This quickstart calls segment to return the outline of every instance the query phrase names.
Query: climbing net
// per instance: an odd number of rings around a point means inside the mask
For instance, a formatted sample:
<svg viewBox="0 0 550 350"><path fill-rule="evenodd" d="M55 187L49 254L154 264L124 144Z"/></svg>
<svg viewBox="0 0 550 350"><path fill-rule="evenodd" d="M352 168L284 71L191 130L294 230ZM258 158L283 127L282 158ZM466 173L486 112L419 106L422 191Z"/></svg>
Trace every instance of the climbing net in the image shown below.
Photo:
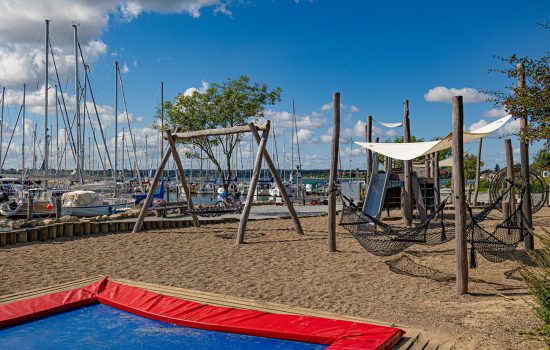
<svg viewBox="0 0 550 350"><path fill-rule="evenodd" d="M389 225L378 219L364 212L348 198L339 191L338 192L342 200L343 207L341 217L340 225L350 232L355 239L360 243L363 248L374 255L383 256L388 256L396 254L415 244L422 244L433 245L445 243L454 238L454 226L444 221L443 210L449 197L442 201L433 213L423 222L414 227L397 227Z"/></svg>
<svg viewBox="0 0 550 350"><path fill-rule="evenodd" d="M476 252L478 252L486 259L492 262L497 263L512 259L518 245L532 229L532 225L527 219L522 208L522 199L516 210L490 231L482 227L479 223L487 218L488 212L485 216L481 215L474 215L471 208L468 206L467 234L470 247L470 267L474 269L477 265ZM511 189L507 189L490 208L495 208L501 205L504 198ZM525 185L521 189L521 199L525 190Z"/></svg>

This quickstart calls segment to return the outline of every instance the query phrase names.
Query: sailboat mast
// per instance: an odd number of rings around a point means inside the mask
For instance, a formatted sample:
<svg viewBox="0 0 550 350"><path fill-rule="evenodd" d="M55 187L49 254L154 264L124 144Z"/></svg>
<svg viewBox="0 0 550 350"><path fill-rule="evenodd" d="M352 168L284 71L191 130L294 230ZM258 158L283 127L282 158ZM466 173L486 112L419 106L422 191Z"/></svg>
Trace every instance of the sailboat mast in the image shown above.
<svg viewBox="0 0 550 350"><path fill-rule="evenodd" d="M35 122L33 130L33 150L32 167L33 173L36 173L36 129L37 125Z"/></svg>
<svg viewBox="0 0 550 350"><path fill-rule="evenodd" d="M23 86L23 96L22 117L22 174L24 174L25 166L25 126L26 112L26 108L25 104L26 104L25 98L26 94L26 83L24 83Z"/></svg>
<svg viewBox="0 0 550 350"><path fill-rule="evenodd" d="M82 186L83 182L83 178L81 172L81 150L82 146L81 133L80 103L79 84L78 53L78 40L77 25L73 23L74 33L74 39L75 61L75 101L76 111L77 133L76 170L77 175L79 179L79 182Z"/></svg>
<svg viewBox="0 0 550 350"><path fill-rule="evenodd" d="M118 165L117 163L118 159L118 61L115 61L115 112L114 110L115 116L115 137L114 154L115 152L114 159L114 175L115 181L116 181Z"/></svg>
<svg viewBox="0 0 550 350"><path fill-rule="evenodd" d="M290 177L292 180L293 182L294 164L294 129L292 126L291 141L291 166ZM293 121L295 118L295 103L293 99L292 101L292 105L293 117Z"/></svg>
<svg viewBox="0 0 550 350"><path fill-rule="evenodd" d="M161 81L160 94L161 92L161 129L160 134L161 132L160 139L161 143L160 144L160 157L163 157L164 153L164 143L163 139L164 123L164 88L163 81Z"/></svg>
<svg viewBox="0 0 550 350"><path fill-rule="evenodd" d="M81 170L84 175L85 173L85 148L86 142L85 138L86 134L86 114L87 110L86 106L87 102L87 82L85 78L84 81L82 94L83 106L82 114L83 112L82 123L82 127L81 138L82 144L80 156L81 160ZM85 76L87 75L87 68L83 60Z"/></svg>
<svg viewBox="0 0 550 350"><path fill-rule="evenodd" d="M4 115L5 92L5 87L3 87L2 90L2 102L0 116L0 164L4 164L3 163L2 153L3 135ZM0 166L0 172L3 170L1 165Z"/></svg>
<svg viewBox="0 0 550 350"><path fill-rule="evenodd" d="M56 154L57 160L56 165L57 173L59 173L61 160L59 156L59 131L58 112L58 92L57 83L55 86L55 96L56 104L55 102L56 110Z"/></svg>
<svg viewBox="0 0 550 350"><path fill-rule="evenodd" d="M124 162L125 144L125 130L123 126L122 143L122 151L121 164L122 164L121 168L122 174L122 178L124 178L125 162Z"/></svg>
<svg viewBox="0 0 550 350"><path fill-rule="evenodd" d="M147 174L148 162L148 137L146 133L145 136L145 165L146 169L145 170L145 174Z"/></svg>
<svg viewBox="0 0 550 350"><path fill-rule="evenodd" d="M45 109L44 113L45 117L44 124L44 173L47 175L49 171L49 152L48 123L48 101L49 79L49 26L50 20L46 18L45 22L46 26L45 51Z"/></svg>

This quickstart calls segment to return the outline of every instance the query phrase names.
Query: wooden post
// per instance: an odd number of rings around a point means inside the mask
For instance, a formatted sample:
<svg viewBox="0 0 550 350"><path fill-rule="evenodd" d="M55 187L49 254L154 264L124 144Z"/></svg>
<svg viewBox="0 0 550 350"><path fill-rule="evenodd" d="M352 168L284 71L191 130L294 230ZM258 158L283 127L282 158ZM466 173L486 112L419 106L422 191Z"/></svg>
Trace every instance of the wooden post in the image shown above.
<svg viewBox="0 0 550 350"><path fill-rule="evenodd" d="M404 177L404 193L402 206L404 219L407 226L412 226L412 191L411 168L411 161L406 160L403 161ZM409 111L409 101L404 99L403 132L404 130L404 143L410 142L411 137L410 134Z"/></svg>
<svg viewBox="0 0 550 350"><path fill-rule="evenodd" d="M266 164L270 171L272 175L276 185L280 190L283 199L286 204L289 211L294 222L295 228L298 234L303 234L303 230L298 216L291 200L282 181L279 176L276 168L271 158L267 149L264 149L263 156ZM261 138L254 124L250 123L250 128L252 135L256 141L259 146L261 142Z"/></svg>
<svg viewBox="0 0 550 350"><path fill-rule="evenodd" d="M145 217L147 216L148 210L153 200L153 197L157 186L162 176L163 171L169 159L171 154L171 150L169 148L165 153L154 176L152 183L151 183L149 191L141 209L139 215L135 224L132 232L136 233L141 231Z"/></svg>
<svg viewBox="0 0 550 350"><path fill-rule="evenodd" d="M330 253L336 251L336 193L338 165L340 131L340 93L336 91L333 95L333 131L332 140L331 157L330 172L329 185L330 193L328 203L328 249Z"/></svg>
<svg viewBox="0 0 550 350"><path fill-rule="evenodd" d="M165 183L165 187L166 199L166 203L170 203L170 191L169 184L167 183Z"/></svg>
<svg viewBox="0 0 550 350"><path fill-rule="evenodd" d="M510 205L510 211L511 213L515 212L516 208L516 203L515 188L513 184L515 180L514 168L513 151L511 139L505 139L504 141L506 153L507 165L507 179L512 182L508 182L508 189L510 189L509 199Z"/></svg>
<svg viewBox="0 0 550 350"><path fill-rule="evenodd" d="M472 205L472 187L471 183L469 183L467 189L467 201L468 205Z"/></svg>
<svg viewBox="0 0 550 350"><path fill-rule="evenodd" d="M268 120L266 130L263 131L262 134L255 160L252 177L250 183L246 200L240 220L239 225L236 242L237 245L244 243L245 234L246 228L252 205L254 198L254 194L256 189L260 174L263 156L266 149L267 142L269 134L270 122ZM251 127L255 127L252 123Z"/></svg>
<svg viewBox="0 0 550 350"><path fill-rule="evenodd" d="M523 140L526 135L528 126L527 114L520 117L520 146L521 168L521 175L523 183L526 187L523 196L523 203L522 210L527 220L531 225L532 221L531 191L530 186L529 153L529 144ZM518 89L526 89L525 76L525 69L523 63L517 63ZM529 231L525 237L525 249L534 250L534 241L532 233Z"/></svg>
<svg viewBox="0 0 550 350"><path fill-rule="evenodd" d="M475 184L473 200L473 205L476 206L478 205L478 197L479 189L480 175L480 171L481 155L483 138L479 139L476 165Z"/></svg>
<svg viewBox="0 0 550 350"><path fill-rule="evenodd" d="M440 184L439 171L440 173L439 164L439 152L434 152L432 156L433 163L432 168L433 177L434 183L434 198L435 206L433 207L437 208L441 202L440 189Z"/></svg>
<svg viewBox="0 0 550 350"><path fill-rule="evenodd" d="M424 167L425 177L427 178L431 177L430 171L430 154L426 154L428 155L425 155L424 163Z"/></svg>
<svg viewBox="0 0 550 350"><path fill-rule="evenodd" d="M59 195L55 197L55 202L56 216L56 220L58 220L61 218L62 214L62 208L61 195L60 197Z"/></svg>
<svg viewBox="0 0 550 350"><path fill-rule="evenodd" d="M369 179L371 175L372 171L372 152L369 148L366 151L366 176L365 180L367 184L369 183ZM366 142L372 142L372 116L368 116L367 123L365 130L366 138Z"/></svg>
<svg viewBox="0 0 550 350"><path fill-rule="evenodd" d="M507 219L510 216L511 212L511 202L509 201L503 201L502 204L502 217L503 221Z"/></svg>
<svg viewBox="0 0 550 350"><path fill-rule="evenodd" d="M34 198L30 191L29 191L28 195L27 212L27 218L26 216L27 221L32 220L33 216L34 202Z"/></svg>
<svg viewBox="0 0 550 350"><path fill-rule="evenodd" d="M452 100L452 143L453 165L453 183L455 212L456 248L456 291L457 295L462 295L468 293L468 271L467 250L465 198L464 197L464 178L463 135L463 123L464 119L463 110L463 100L462 96L455 96Z"/></svg>
<svg viewBox="0 0 550 350"><path fill-rule="evenodd" d="M185 177L185 172L180 158L175 145L174 139L170 132L166 130L164 133L165 137L168 141L169 145L169 149L170 149L177 167L181 183L185 193L189 209L193 210L194 208L192 197L187 183ZM192 219L195 227L199 227L200 223L198 218L196 214L192 214Z"/></svg>

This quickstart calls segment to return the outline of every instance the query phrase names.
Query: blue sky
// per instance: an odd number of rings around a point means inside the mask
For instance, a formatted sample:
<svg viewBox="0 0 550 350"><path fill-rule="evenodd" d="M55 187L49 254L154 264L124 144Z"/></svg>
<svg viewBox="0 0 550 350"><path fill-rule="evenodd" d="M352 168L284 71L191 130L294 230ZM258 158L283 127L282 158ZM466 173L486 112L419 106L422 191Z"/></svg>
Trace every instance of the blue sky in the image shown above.
<svg viewBox="0 0 550 350"><path fill-rule="evenodd" d="M469 101L484 101L482 90L504 89L511 82L488 70L502 65L492 56L514 54L536 57L545 53L550 33L534 23L549 21L549 1L529 1L523 5L510 1L463 1L458 4L436 1L411 2L403 1L374 2L370 1L237 1L227 4L217 0L167 1L195 5L193 9L180 6L162 8L150 1L113 1L112 6L96 9L99 21L87 21L84 14L64 13L50 0L50 14L56 27L52 35L53 44L68 48L63 52L70 58L71 27L65 23L72 17L80 21L84 43L101 43L105 47L90 50L91 74L96 96L106 108L113 103L113 81L108 81L115 58L125 67L123 77L128 105L136 132L151 133L152 115L160 99L159 82L164 80L166 100L193 87L200 88L202 84L242 75L283 89L282 101L267 112L282 132L294 98L299 121L302 160L305 168L327 168L330 145L324 142L331 126L331 111L322 107L330 102L333 91L341 92L344 105L342 125L346 136L362 142L361 124L369 114L379 121L401 122L404 98L410 101L412 134L428 139L443 135L451 129L450 89L468 88ZM465 105L465 126L496 120L485 113L495 107L489 102L472 102ZM488 167L504 163L503 142L497 138L489 138L484 144L483 159ZM36 8L35 30L29 37L39 38L34 46L43 51L43 38L39 34L43 26L44 8ZM352 161L353 167L365 168L363 153L354 147ZM12 81L0 71L0 84L16 91L18 82ZM377 131L382 139L402 132L400 128L391 130L380 127ZM349 167L348 146L342 145L342 161ZM41 116L39 111L29 118L41 127ZM30 83L40 86L40 73ZM14 44L25 41L11 34ZM23 44L32 48L33 40L29 39ZM285 139L290 140L290 129L286 128ZM111 123L108 135L115 137ZM73 79L68 68L65 79ZM14 153L6 160L16 162ZM279 134L278 144L280 149L283 135ZM514 148L520 147L514 137ZM533 145L533 152L541 146Z"/></svg>

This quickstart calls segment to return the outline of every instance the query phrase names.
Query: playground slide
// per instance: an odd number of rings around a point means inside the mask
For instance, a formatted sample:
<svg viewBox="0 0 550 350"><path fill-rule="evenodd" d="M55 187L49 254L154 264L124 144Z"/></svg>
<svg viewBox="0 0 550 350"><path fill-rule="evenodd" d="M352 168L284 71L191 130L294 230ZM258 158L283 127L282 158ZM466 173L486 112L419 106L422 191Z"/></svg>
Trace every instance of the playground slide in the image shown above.
<svg viewBox="0 0 550 350"><path fill-rule="evenodd" d="M373 217L379 218L381 213L385 198L386 190L390 173L374 173L371 178L366 192L365 199L363 207L363 211Z"/></svg>

